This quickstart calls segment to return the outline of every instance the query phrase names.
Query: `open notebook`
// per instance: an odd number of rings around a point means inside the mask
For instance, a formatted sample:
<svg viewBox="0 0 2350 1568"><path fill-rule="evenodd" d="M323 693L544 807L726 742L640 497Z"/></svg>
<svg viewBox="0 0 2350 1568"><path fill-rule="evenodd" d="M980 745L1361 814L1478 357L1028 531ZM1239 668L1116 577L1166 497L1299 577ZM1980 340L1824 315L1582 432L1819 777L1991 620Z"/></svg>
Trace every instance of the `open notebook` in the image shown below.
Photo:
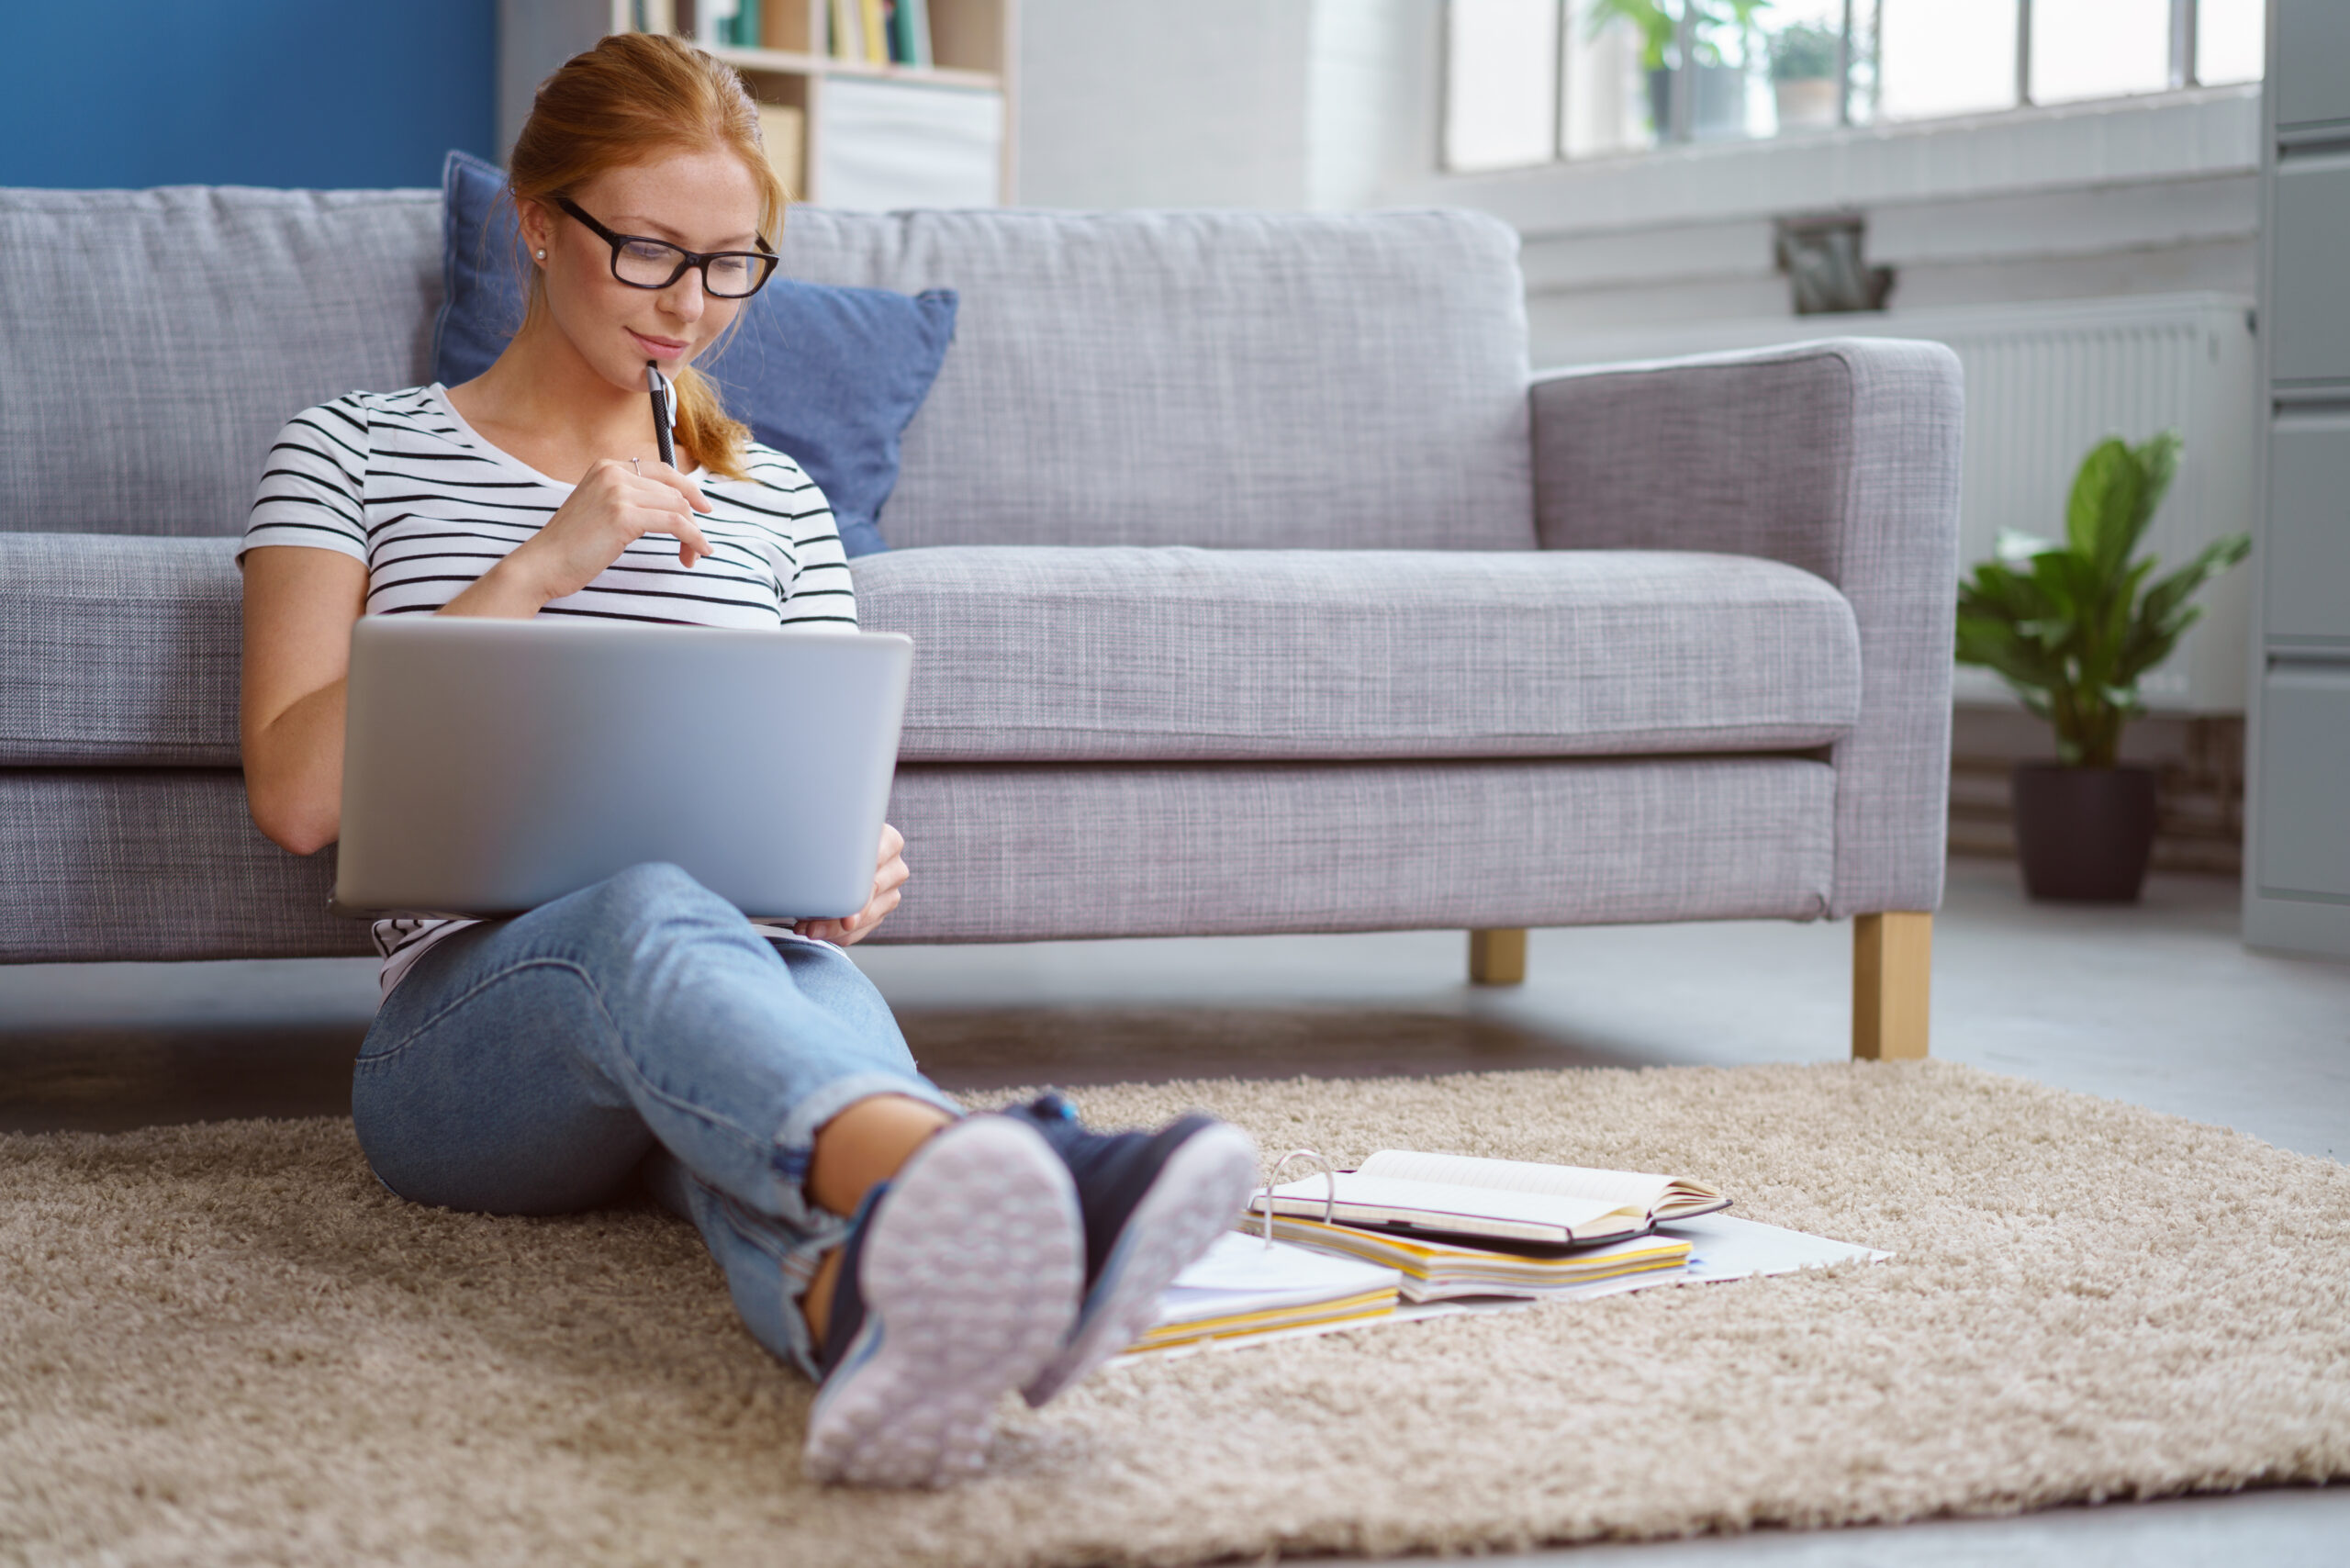
<svg viewBox="0 0 2350 1568"><path fill-rule="evenodd" d="M1271 1189L1272 1212L1279 1216L1322 1221L1326 1216L1341 1225L1398 1232L1494 1239L1561 1247L1624 1239L1644 1234L1659 1223L1686 1219L1727 1208L1730 1201L1710 1187L1685 1178L1450 1155L1382 1149L1354 1170L1287 1182ZM1265 1212L1266 1194L1251 1199L1251 1213Z"/></svg>

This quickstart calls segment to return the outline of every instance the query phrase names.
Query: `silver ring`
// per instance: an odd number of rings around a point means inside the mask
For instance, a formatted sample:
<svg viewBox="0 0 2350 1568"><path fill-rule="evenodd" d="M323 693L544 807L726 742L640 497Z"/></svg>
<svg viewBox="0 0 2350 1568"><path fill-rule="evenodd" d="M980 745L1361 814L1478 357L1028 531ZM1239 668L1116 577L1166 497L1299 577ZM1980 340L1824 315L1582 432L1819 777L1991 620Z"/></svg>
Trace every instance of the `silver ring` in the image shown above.
<svg viewBox="0 0 2350 1568"><path fill-rule="evenodd" d="M641 477L641 458L632 457L631 462L636 476Z"/></svg>

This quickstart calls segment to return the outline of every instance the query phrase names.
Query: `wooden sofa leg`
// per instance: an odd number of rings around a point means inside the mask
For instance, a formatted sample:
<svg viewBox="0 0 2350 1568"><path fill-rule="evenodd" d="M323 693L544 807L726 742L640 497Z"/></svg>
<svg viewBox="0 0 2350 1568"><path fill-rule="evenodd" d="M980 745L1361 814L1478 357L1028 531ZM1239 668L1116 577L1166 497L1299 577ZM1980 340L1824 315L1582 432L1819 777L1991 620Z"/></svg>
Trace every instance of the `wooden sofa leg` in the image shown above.
<svg viewBox="0 0 2350 1568"><path fill-rule="evenodd" d="M1476 929L1470 932L1469 967L1471 982L1482 985L1517 985L1526 979L1528 935L1527 928Z"/></svg>
<svg viewBox="0 0 2350 1568"><path fill-rule="evenodd" d="M1897 912L1856 916L1854 925L1852 1057L1855 1059L1919 1059L1928 1056L1932 914L1926 913Z"/></svg>

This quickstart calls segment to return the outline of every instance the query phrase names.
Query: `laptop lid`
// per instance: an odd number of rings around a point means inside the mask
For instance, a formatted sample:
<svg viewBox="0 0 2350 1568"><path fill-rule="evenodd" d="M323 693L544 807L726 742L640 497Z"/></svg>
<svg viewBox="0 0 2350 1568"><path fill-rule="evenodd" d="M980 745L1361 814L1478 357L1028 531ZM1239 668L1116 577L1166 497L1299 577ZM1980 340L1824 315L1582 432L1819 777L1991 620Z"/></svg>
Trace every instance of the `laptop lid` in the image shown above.
<svg viewBox="0 0 2350 1568"><path fill-rule="evenodd" d="M869 899L910 674L912 640L898 634L730 630L544 619L520 621L422 615L362 617L352 632L336 911L352 914L501 915L521 913L644 861L673 862L749 915L791 919L846 916Z"/></svg>

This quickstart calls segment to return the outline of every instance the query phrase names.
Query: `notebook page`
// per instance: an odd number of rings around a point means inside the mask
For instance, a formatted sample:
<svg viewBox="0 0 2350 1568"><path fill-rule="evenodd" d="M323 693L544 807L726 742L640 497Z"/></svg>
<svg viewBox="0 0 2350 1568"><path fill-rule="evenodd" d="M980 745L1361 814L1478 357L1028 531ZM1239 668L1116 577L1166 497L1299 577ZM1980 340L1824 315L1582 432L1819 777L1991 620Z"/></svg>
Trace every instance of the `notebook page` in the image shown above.
<svg viewBox="0 0 2350 1568"><path fill-rule="evenodd" d="M1632 1205L1649 1213L1663 1201L1672 1179L1661 1175L1572 1168L1484 1158L1382 1149L1362 1161L1360 1174L1606 1202L1611 1206Z"/></svg>
<svg viewBox="0 0 2350 1568"><path fill-rule="evenodd" d="M1337 1210L1341 1219L1367 1209L1389 1210L1432 1228L1444 1229L1449 1220L1485 1219L1581 1232L1611 1215L1630 1208L1639 1219L1645 1219L1646 1209L1600 1199L1563 1198L1549 1193L1415 1180L1355 1171L1339 1173L1337 1178ZM1293 1206L1311 1217L1320 1214L1329 1187L1318 1175L1273 1187L1275 1198L1285 1200L1284 1213ZM1251 1199L1251 1208L1261 1213L1262 1194Z"/></svg>
<svg viewBox="0 0 2350 1568"><path fill-rule="evenodd" d="M1394 1270L1277 1242L1268 1249L1260 1235L1226 1232L1219 1236L1206 1254L1181 1271L1161 1295L1156 1322L1161 1326L1337 1301L1399 1284L1401 1275Z"/></svg>

